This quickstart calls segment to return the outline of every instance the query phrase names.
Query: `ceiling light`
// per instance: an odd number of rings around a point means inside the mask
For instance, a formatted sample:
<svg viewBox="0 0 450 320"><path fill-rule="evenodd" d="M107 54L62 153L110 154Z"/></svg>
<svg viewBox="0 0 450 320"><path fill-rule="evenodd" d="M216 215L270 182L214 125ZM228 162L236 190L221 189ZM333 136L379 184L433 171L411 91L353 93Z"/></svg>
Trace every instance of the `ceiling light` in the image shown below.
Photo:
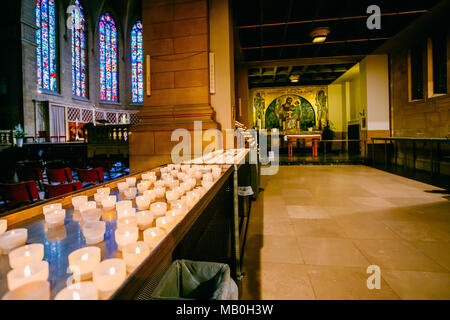
<svg viewBox="0 0 450 320"><path fill-rule="evenodd" d="M325 42L330 32L330 29L327 27L320 27L315 29L310 33L310 37L314 38L313 39L312 42L315 43L321 43Z"/></svg>

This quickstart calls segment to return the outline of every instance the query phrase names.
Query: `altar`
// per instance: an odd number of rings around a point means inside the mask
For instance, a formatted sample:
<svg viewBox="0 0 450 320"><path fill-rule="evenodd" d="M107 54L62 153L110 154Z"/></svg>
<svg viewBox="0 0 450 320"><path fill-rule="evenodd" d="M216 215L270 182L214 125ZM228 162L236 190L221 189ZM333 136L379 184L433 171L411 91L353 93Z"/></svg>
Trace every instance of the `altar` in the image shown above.
<svg viewBox="0 0 450 320"><path fill-rule="evenodd" d="M284 140L287 141L288 145L288 158L292 160L293 154L293 144L298 140L304 140L307 142L311 142L312 146L312 154L313 158L317 158L318 156L318 140L321 140L321 134L319 133L305 132L306 133L294 134L287 134L284 136Z"/></svg>

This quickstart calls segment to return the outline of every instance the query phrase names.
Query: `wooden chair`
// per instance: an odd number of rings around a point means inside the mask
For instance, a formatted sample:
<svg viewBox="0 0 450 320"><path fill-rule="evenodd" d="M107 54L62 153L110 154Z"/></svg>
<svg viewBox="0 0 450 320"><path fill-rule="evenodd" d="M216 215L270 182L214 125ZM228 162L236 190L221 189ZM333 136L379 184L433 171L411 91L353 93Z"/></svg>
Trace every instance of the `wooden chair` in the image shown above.
<svg viewBox="0 0 450 320"><path fill-rule="evenodd" d="M26 181L18 183L10 184L0 184L0 189L2 193L4 200L9 208L12 208L22 204L32 203L36 201L40 200L39 193L35 181Z"/></svg>
<svg viewBox="0 0 450 320"><path fill-rule="evenodd" d="M98 168L90 169L77 169L78 175L78 179L83 183L93 183L91 184L102 183L104 180L104 173L102 168L100 167L96 167Z"/></svg>
<svg viewBox="0 0 450 320"><path fill-rule="evenodd" d="M68 183L72 182L73 178L71 169L67 167L66 168L54 169L47 169L47 178L49 183Z"/></svg>
<svg viewBox="0 0 450 320"><path fill-rule="evenodd" d="M48 184L45 185L46 193L46 198L49 199L57 197L66 194L82 189L82 183L78 181L75 181L75 182L63 184L56 185Z"/></svg>

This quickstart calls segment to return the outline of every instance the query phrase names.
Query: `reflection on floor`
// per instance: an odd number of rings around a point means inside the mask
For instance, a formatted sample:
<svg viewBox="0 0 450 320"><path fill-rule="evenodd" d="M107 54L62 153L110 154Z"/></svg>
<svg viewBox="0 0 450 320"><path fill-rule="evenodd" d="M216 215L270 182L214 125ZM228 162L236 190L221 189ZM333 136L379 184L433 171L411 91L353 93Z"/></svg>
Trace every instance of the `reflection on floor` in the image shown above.
<svg viewBox="0 0 450 320"><path fill-rule="evenodd" d="M243 263L243 270L246 274L243 283L243 299L450 299L450 205L448 194L436 192L438 188L365 166L312 166L282 166L276 176L262 177L262 186L265 190L253 205ZM381 267L381 289L367 289L367 279L370 275L365 271L370 264Z"/></svg>

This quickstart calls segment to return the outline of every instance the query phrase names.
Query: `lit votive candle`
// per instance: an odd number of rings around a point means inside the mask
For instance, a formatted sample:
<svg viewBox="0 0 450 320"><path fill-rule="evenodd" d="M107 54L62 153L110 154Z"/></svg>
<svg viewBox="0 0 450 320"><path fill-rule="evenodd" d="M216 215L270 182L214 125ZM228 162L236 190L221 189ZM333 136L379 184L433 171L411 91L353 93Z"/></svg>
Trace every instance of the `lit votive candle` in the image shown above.
<svg viewBox="0 0 450 320"><path fill-rule="evenodd" d="M168 190L170 191L166 191L166 197L167 201L174 201L178 199L180 195L179 194L177 191L173 190Z"/></svg>
<svg viewBox="0 0 450 320"><path fill-rule="evenodd" d="M127 244L136 242L138 238L138 228L136 227L124 227L116 229L115 234L115 238L116 242L118 245L119 250L122 250L124 246L128 245Z"/></svg>
<svg viewBox="0 0 450 320"><path fill-rule="evenodd" d="M127 272L130 273L138 266L142 263L142 262L150 253L150 248L148 244L142 241L137 241L139 242L129 244L125 246L122 252L124 261L125 261L127 268Z"/></svg>
<svg viewBox="0 0 450 320"><path fill-rule="evenodd" d="M153 190L148 190L144 191L143 195L148 198L149 198L151 203L152 202L156 199L156 192L152 189Z"/></svg>
<svg viewBox="0 0 450 320"><path fill-rule="evenodd" d="M136 213L136 217L138 226L140 230L144 230L150 227L153 223L154 217L152 213L148 210L144 210L146 211L140 211Z"/></svg>
<svg viewBox="0 0 450 320"><path fill-rule="evenodd" d="M11 291L8 291L2 298L2 300L50 300L50 283L47 281L34 281L21 286Z"/></svg>
<svg viewBox="0 0 450 320"><path fill-rule="evenodd" d="M126 183L127 183L129 187L135 187L136 183L136 177L128 177L130 178L126 178Z"/></svg>
<svg viewBox="0 0 450 320"><path fill-rule="evenodd" d="M99 205L101 204L103 199L105 199L109 197L109 194L103 193L98 193L94 194L94 199L98 206Z"/></svg>
<svg viewBox="0 0 450 320"><path fill-rule="evenodd" d="M87 245L91 245L99 243L103 241L104 240L104 236L106 229L106 225L104 221L89 221L84 224L82 228L83 236L85 237L86 243Z"/></svg>
<svg viewBox="0 0 450 320"><path fill-rule="evenodd" d="M81 281L89 279L92 277L92 273L95 267L100 263L101 259L101 249L97 247L92 246L87 247L76 250L69 254L68 259L69 263L69 267L73 275L75 281Z"/></svg>
<svg viewBox="0 0 450 320"><path fill-rule="evenodd" d="M0 236L0 247L2 250L3 254L7 254L12 250L25 244L27 240L28 236L28 232L27 229L21 228L19 229L14 229L6 232L1 235Z"/></svg>
<svg viewBox="0 0 450 320"><path fill-rule="evenodd" d="M9 258L9 264L12 269L19 268L32 263L42 261L44 257L44 245L39 243L27 245L15 249L10 252L8 256Z"/></svg>
<svg viewBox="0 0 450 320"><path fill-rule="evenodd" d="M55 203L53 204L47 205L43 207L43 213L45 214L49 212L51 212L53 211L62 209L62 204L60 203Z"/></svg>
<svg viewBox="0 0 450 320"><path fill-rule="evenodd" d="M137 184L137 187L139 194L143 194L144 192L144 191L148 190L151 184L149 181L141 181L141 182Z"/></svg>
<svg viewBox="0 0 450 320"><path fill-rule="evenodd" d="M93 281L98 291L100 299L105 299L109 298L114 291L120 287L126 277L126 263L121 259L113 258L115 259L108 259L103 261L97 265L93 272Z"/></svg>
<svg viewBox="0 0 450 320"><path fill-rule="evenodd" d="M190 195L186 194L182 199L190 210L194 205L195 205L196 201L195 197L192 195Z"/></svg>
<svg viewBox="0 0 450 320"><path fill-rule="evenodd" d="M123 201L118 201L116 204L116 210L119 211L123 209L130 208L132 208L132 201L130 200L121 200Z"/></svg>
<svg viewBox="0 0 450 320"><path fill-rule="evenodd" d="M165 180L157 180L159 181L155 181L154 184L155 189L159 187L165 187L165 182L166 184Z"/></svg>
<svg viewBox="0 0 450 320"><path fill-rule="evenodd" d="M21 286L31 282L40 281L44 281L48 280L49 272L49 265L47 261L40 261L31 263L21 267L9 271L7 275L7 279L8 289L12 291Z"/></svg>
<svg viewBox="0 0 450 320"><path fill-rule="evenodd" d="M173 189L179 186L180 182L177 180L171 180L169 181L167 186L172 189Z"/></svg>
<svg viewBox="0 0 450 320"><path fill-rule="evenodd" d="M132 207L130 208L126 208L119 210L117 210L117 217L118 219L126 217L131 217L135 216L136 212L136 209Z"/></svg>
<svg viewBox="0 0 450 320"><path fill-rule="evenodd" d="M186 165L181 165L181 171L186 172L190 167L190 165L188 165L184 164Z"/></svg>
<svg viewBox="0 0 450 320"><path fill-rule="evenodd" d="M123 193L125 190L129 188L128 183L126 182L119 182L117 185L117 187L119 191L119 193Z"/></svg>
<svg viewBox="0 0 450 320"><path fill-rule="evenodd" d="M72 204L74 208L74 210L79 210L80 206L88 201L88 197L84 195L85 196L77 196L72 198Z"/></svg>
<svg viewBox="0 0 450 320"><path fill-rule="evenodd" d="M191 187L189 183L188 182L184 182L180 184L180 188L184 189L183 190L183 194L184 194L192 189L191 188Z"/></svg>
<svg viewBox="0 0 450 320"><path fill-rule="evenodd" d="M149 208L151 200L150 198L144 195L142 196L140 196L136 197L136 204L138 208L138 210L145 210Z"/></svg>
<svg viewBox="0 0 450 320"><path fill-rule="evenodd" d="M211 173L205 173L204 175L203 173L202 180L203 181L208 181L212 182L213 181L213 177Z"/></svg>
<svg viewBox="0 0 450 320"><path fill-rule="evenodd" d="M208 180L202 180L202 185L205 189L209 189L213 184L213 182Z"/></svg>
<svg viewBox="0 0 450 320"><path fill-rule="evenodd" d="M178 198L182 196L183 194L184 196L185 190L183 187L179 186L175 187L172 190L178 193Z"/></svg>
<svg viewBox="0 0 450 320"><path fill-rule="evenodd" d="M156 181L156 173L154 172L147 172L149 173L145 173L141 175L141 179L145 181L153 182Z"/></svg>
<svg viewBox="0 0 450 320"><path fill-rule="evenodd" d="M136 227L137 225L137 217L135 216L127 216L125 217L119 218L117 221L117 228L130 227Z"/></svg>
<svg viewBox="0 0 450 320"><path fill-rule="evenodd" d="M157 187L153 189L155 193L157 199L158 198L163 198L165 194L165 189L166 191L165 187Z"/></svg>
<svg viewBox="0 0 450 320"><path fill-rule="evenodd" d="M191 189L195 187L197 182L196 183L196 179L192 178L188 180L189 185L190 183Z"/></svg>
<svg viewBox="0 0 450 320"><path fill-rule="evenodd" d="M154 215L155 218L163 216L166 213L167 209L167 203L163 202L156 202L151 204L150 210Z"/></svg>
<svg viewBox="0 0 450 320"><path fill-rule="evenodd" d="M175 201L170 203L171 209L172 210L179 210L184 214L186 214L188 210L187 211L186 205L184 201L180 199L180 200Z"/></svg>
<svg viewBox="0 0 450 320"><path fill-rule="evenodd" d="M60 209L56 210L50 211L44 214L45 216L45 220L47 224L48 228L55 228L64 225L64 220L66 216L66 212L65 209Z"/></svg>
<svg viewBox="0 0 450 320"><path fill-rule="evenodd" d="M136 198L137 188L135 187L131 187L129 188L124 190L124 194L126 199L129 200L135 199Z"/></svg>
<svg viewBox="0 0 450 320"><path fill-rule="evenodd" d="M180 180L184 180L185 176L186 178L186 173L181 171L179 172L177 172L177 178Z"/></svg>
<svg viewBox="0 0 450 320"><path fill-rule="evenodd" d="M111 210L115 207L117 199L116 196L107 196L106 198L102 199L102 206L104 210Z"/></svg>
<svg viewBox="0 0 450 320"><path fill-rule="evenodd" d="M181 164L177 163L179 164L174 164L173 168L178 171L181 169Z"/></svg>
<svg viewBox="0 0 450 320"><path fill-rule="evenodd" d="M150 228L145 230L143 234L144 241L148 244L151 249L155 248L166 235L166 232L162 229L156 227L154 228Z"/></svg>
<svg viewBox="0 0 450 320"><path fill-rule="evenodd" d="M222 169L219 167L214 167L212 170L212 175L215 180L217 180L220 176L222 172Z"/></svg>
<svg viewBox="0 0 450 320"><path fill-rule="evenodd" d="M200 170L196 170L194 175L195 179L199 180L200 179L201 179L203 174L202 173Z"/></svg>
<svg viewBox="0 0 450 320"><path fill-rule="evenodd" d="M174 227L176 223L175 219L171 216L164 216L156 219L156 227L158 227L168 232Z"/></svg>
<svg viewBox="0 0 450 320"><path fill-rule="evenodd" d="M91 210L96 209L96 202L94 201L89 201L80 205L79 208L80 213Z"/></svg>
<svg viewBox="0 0 450 320"><path fill-rule="evenodd" d="M184 215L182 210L181 210L173 209L175 210L170 210L166 212L166 217L172 217L175 221L175 223L177 223L183 219Z"/></svg>
<svg viewBox="0 0 450 320"><path fill-rule="evenodd" d="M201 186L197 187L193 190L197 190L199 192L200 196L200 197L204 195L206 193L207 189L205 187Z"/></svg>
<svg viewBox="0 0 450 320"><path fill-rule="evenodd" d="M6 232L7 228L7 220L3 219L0 219L0 235L1 235Z"/></svg>
<svg viewBox="0 0 450 320"><path fill-rule="evenodd" d="M110 192L110 187L105 187L97 189L97 192L95 193L100 194L105 194L109 196Z"/></svg>
<svg viewBox="0 0 450 320"><path fill-rule="evenodd" d="M81 211L81 215L83 222L96 221L97 221L101 218L102 212L99 208L93 208L95 209L86 210L82 212Z"/></svg>
<svg viewBox="0 0 450 320"><path fill-rule="evenodd" d="M63 289L55 296L55 300L99 300L98 291L96 287L92 281L88 281L86 282L82 282L73 284Z"/></svg>

